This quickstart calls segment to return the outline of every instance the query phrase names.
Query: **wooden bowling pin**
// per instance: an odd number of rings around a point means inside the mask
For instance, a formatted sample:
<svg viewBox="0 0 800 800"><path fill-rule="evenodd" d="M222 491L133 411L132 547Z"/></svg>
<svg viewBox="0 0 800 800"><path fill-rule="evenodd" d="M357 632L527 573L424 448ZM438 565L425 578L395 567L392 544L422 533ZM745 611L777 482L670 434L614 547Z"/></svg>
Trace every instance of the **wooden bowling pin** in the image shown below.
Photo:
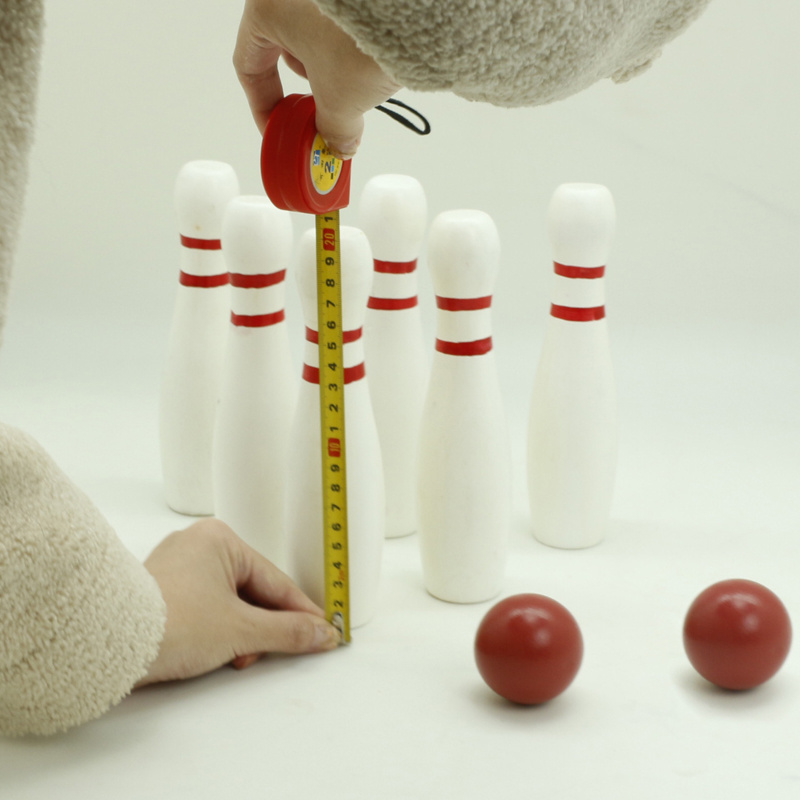
<svg viewBox="0 0 800 800"><path fill-rule="evenodd" d="M165 492L168 505L176 512L193 515L213 514L212 452L215 415L219 398L229 316L229 279L221 248L222 218L228 202L239 193L237 177L229 164L213 161L192 161L180 170L175 187L175 201L181 245L180 275L166 355L160 397L160 442Z"/></svg>
<svg viewBox="0 0 800 800"><path fill-rule="evenodd" d="M417 530L416 494L419 426L429 372L428 360L418 299L417 262L425 229L427 211L424 190L416 179L403 175L379 175L369 180L361 196L359 216L361 225L369 240L374 260L374 279L365 322L365 342L366 360L369 367L369 384L383 456L387 501L387 537L405 536Z"/></svg>
<svg viewBox="0 0 800 800"><path fill-rule="evenodd" d="M555 265L552 305L533 388L530 410L528 441L528 484L534 534L542 543L563 548L585 548L601 542L609 520L616 466L618 433L615 388L605 312L604 275L615 224L615 211L612 196L606 187L593 184L565 184L557 188L549 206L548 225Z"/></svg>
<svg viewBox="0 0 800 800"><path fill-rule="evenodd" d="M296 402L297 380L291 356L284 307L286 269L292 256L292 226L289 213L275 208L265 196L241 196L230 201L222 225L222 242L231 282L231 314L214 442L213 478L216 516L231 526L243 539L280 567L285 569L284 502L289 430Z"/></svg>
<svg viewBox="0 0 800 800"><path fill-rule="evenodd" d="M499 264L500 245L496 227L489 216L479 211L451 211L440 214L431 225L428 244L428 261L437 298L436 348L422 417L418 487L421 553L425 588L433 595L446 601L466 603L488 600L500 592L504 573L511 510L510 449L504 409L492 346L491 299Z"/></svg>

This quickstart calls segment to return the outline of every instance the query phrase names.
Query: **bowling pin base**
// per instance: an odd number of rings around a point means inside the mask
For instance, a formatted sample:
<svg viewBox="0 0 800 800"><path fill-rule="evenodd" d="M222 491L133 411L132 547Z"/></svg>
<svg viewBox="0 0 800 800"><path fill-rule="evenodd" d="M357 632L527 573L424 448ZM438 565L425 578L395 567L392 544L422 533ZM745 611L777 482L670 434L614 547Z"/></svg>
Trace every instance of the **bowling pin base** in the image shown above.
<svg viewBox="0 0 800 800"><path fill-rule="evenodd" d="M168 508L173 511L184 516L195 517L210 517L214 515L213 508L202 507L202 508L191 505L172 503L168 501L167 504Z"/></svg>
<svg viewBox="0 0 800 800"><path fill-rule="evenodd" d="M213 516L215 512L213 498L213 493L210 489L206 490L195 485L195 481L182 481L175 477L175 472L173 468L164 479L164 501L169 509L181 515L193 517L206 517Z"/></svg>
<svg viewBox="0 0 800 800"><path fill-rule="evenodd" d="M396 539L403 538L414 535L417 531L416 527L411 529L400 528L393 530L387 528L386 535L386 539Z"/></svg>
<svg viewBox="0 0 800 800"><path fill-rule="evenodd" d="M426 591L433 597L438 600L445 602L464 605L473 604L490 601L500 595L502 587L494 588L483 592L465 593L453 593L445 589L441 591L426 586Z"/></svg>
<svg viewBox="0 0 800 800"><path fill-rule="evenodd" d="M571 536L562 534L548 535L547 533L534 529L533 534L537 541L544 545L558 549L569 550L579 550L592 548L602 543L605 538L605 532L594 534L590 536L586 535Z"/></svg>

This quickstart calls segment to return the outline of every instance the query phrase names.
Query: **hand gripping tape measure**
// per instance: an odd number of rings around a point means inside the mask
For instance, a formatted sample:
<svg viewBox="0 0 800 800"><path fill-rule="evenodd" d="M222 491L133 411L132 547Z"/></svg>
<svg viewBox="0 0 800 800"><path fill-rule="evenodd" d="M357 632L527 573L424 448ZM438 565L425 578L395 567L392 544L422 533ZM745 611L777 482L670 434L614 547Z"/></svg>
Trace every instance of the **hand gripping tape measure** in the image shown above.
<svg viewBox="0 0 800 800"><path fill-rule="evenodd" d="M315 102L311 95L294 94L284 98L271 112L264 135L261 153L261 175L267 195L276 207L292 211L314 214L316 218L316 251L321 449L324 553L325 607L327 619L338 628L345 642L350 642L350 622L346 450L339 210L349 204L351 164L332 155L315 128Z"/></svg>

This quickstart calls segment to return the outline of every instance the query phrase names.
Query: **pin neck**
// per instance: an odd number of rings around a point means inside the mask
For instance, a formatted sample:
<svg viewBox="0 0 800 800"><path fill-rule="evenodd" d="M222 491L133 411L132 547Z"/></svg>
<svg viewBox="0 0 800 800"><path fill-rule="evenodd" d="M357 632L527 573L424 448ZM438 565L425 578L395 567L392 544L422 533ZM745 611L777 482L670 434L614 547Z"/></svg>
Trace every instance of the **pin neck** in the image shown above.
<svg viewBox="0 0 800 800"><path fill-rule="evenodd" d="M180 270L179 281L181 285L194 288L215 288L229 284L229 273L223 273L215 275L196 275Z"/></svg>
<svg viewBox="0 0 800 800"><path fill-rule="evenodd" d="M574 307L551 304L551 316L560 319L571 322L588 322L602 320L605 316L605 306L585 307Z"/></svg>
<svg viewBox="0 0 800 800"><path fill-rule="evenodd" d="M605 266L587 267L566 265L558 262L554 262L554 271L556 275L563 277L577 279L596 279L603 278L605 274Z"/></svg>
<svg viewBox="0 0 800 800"><path fill-rule="evenodd" d="M440 296L436 295L437 308L441 310L457 312L462 311L469 311L490 308L492 303L492 295L482 297L466 298L453 298Z"/></svg>
<svg viewBox="0 0 800 800"><path fill-rule="evenodd" d="M351 367L344 367L344 384L348 385L364 378L366 374L365 367L365 362L361 363ZM306 382L314 384L319 384L320 378L320 371L318 367L311 366L304 363L302 377Z"/></svg>
<svg viewBox="0 0 800 800"><path fill-rule="evenodd" d="M286 270L282 270L271 273L261 274L256 274L230 273L230 281L232 286L236 288L253 289L266 288L283 282L286 274Z"/></svg>
<svg viewBox="0 0 800 800"><path fill-rule="evenodd" d="M182 234L180 236L180 241L183 247L190 249L205 250L222 250L221 239L208 239L189 237Z"/></svg>
<svg viewBox="0 0 800 800"><path fill-rule="evenodd" d="M481 356L491 351L493 346L492 337L487 337L477 340L462 342L454 342L436 338L436 351L447 355L456 356Z"/></svg>
<svg viewBox="0 0 800 800"><path fill-rule="evenodd" d="M384 310L389 311L410 309L418 306L418 297L415 295L405 298L386 298L371 296L368 302L368 308L378 310Z"/></svg>
<svg viewBox="0 0 800 800"><path fill-rule="evenodd" d="M343 344L348 344L357 341L362 337L363 331L363 327L352 330L343 332ZM306 340L311 343L315 344L319 344L319 336L317 331L307 326L306 327Z"/></svg>
<svg viewBox="0 0 800 800"><path fill-rule="evenodd" d="M256 328L269 327L277 324L285 320L285 310L282 309L276 312L264 314L249 315L239 314L231 311L231 322L234 326L241 327Z"/></svg>
<svg viewBox="0 0 800 800"><path fill-rule="evenodd" d="M383 261L385 260L374 259L374 271L378 273L387 274L409 274L414 272L417 267L417 259L405 262Z"/></svg>

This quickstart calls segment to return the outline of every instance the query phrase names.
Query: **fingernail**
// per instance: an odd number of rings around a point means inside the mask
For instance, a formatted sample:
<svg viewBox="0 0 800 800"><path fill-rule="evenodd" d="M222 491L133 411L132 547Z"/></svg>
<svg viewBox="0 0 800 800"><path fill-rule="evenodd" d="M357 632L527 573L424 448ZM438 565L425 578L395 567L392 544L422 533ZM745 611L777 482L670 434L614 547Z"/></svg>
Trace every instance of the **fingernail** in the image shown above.
<svg viewBox="0 0 800 800"><path fill-rule="evenodd" d="M358 140L354 139L343 143L337 147L330 147L334 155L341 160L350 160L356 153L358 146Z"/></svg>
<svg viewBox="0 0 800 800"><path fill-rule="evenodd" d="M327 650L335 648L341 643L341 639L339 631L333 626L326 622L324 625L317 625L315 630L314 639L312 645L316 650Z"/></svg>
<svg viewBox="0 0 800 800"><path fill-rule="evenodd" d="M239 656L233 659L230 664L235 670L243 670L248 668L258 660L258 656L254 653L249 655Z"/></svg>

